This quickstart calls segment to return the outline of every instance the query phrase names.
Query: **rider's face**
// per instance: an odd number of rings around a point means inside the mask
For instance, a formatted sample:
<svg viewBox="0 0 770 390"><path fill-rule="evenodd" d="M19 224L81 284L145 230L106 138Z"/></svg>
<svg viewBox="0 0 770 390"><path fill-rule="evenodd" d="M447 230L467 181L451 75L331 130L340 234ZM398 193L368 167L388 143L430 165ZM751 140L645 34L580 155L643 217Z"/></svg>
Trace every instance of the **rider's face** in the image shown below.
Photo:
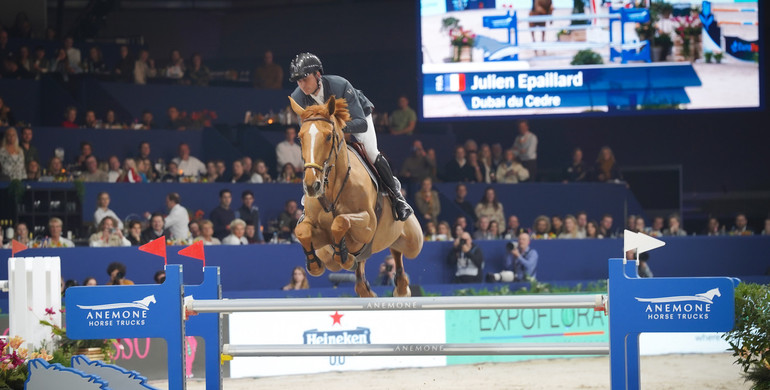
<svg viewBox="0 0 770 390"><path fill-rule="evenodd" d="M318 87L318 81L315 73L313 73L308 75L301 79L297 80L297 84L300 89L307 95L314 93Z"/></svg>

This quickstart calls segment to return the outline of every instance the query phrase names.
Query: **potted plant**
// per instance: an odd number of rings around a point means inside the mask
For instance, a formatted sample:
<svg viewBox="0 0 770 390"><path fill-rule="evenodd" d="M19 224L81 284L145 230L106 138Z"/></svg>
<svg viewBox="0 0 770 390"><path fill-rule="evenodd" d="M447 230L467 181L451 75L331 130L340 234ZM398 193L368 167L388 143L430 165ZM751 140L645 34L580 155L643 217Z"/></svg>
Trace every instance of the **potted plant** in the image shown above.
<svg viewBox="0 0 770 390"><path fill-rule="evenodd" d="M714 54L711 52L705 52L704 54L704 58L706 63L711 63Z"/></svg>
<svg viewBox="0 0 770 390"><path fill-rule="evenodd" d="M31 353L26 349L20 346L24 344L24 340L20 336L15 336L7 341L0 339L0 390L23 390L28 376L27 362L31 359L41 358L49 362L53 358L44 348Z"/></svg>
<svg viewBox="0 0 770 390"><path fill-rule="evenodd" d="M472 62L472 48L475 43L476 35L471 30L465 29L459 24L459 20L453 17L450 17L442 19L442 31L448 30L450 39L450 44L452 48L450 62Z"/></svg>
<svg viewBox="0 0 770 390"><path fill-rule="evenodd" d="M603 60L601 56L597 53L589 49L585 49L578 52L573 58L570 65L582 65L603 64Z"/></svg>
<svg viewBox="0 0 770 390"><path fill-rule="evenodd" d="M51 328L51 331L54 336L54 343L56 354L60 356L57 360L64 360L64 362L56 361L67 366L71 356L78 355L84 355L91 360L100 360L110 364L115 351L116 340L112 339L74 340L68 338L66 334L66 329L51 322L49 317L49 320L44 319L39 321L40 324ZM54 314L52 309L46 309L46 313L50 316Z"/></svg>
<svg viewBox="0 0 770 390"><path fill-rule="evenodd" d="M768 336L770 332L770 286L765 285L741 283L735 290L735 326L733 330L724 334L723 338L729 343L733 351L733 356L737 357L736 361L742 368L747 380L754 383L753 389L770 389L770 340Z"/></svg>
<svg viewBox="0 0 770 390"><path fill-rule="evenodd" d="M716 63L720 64L723 58L724 54L720 51L715 53L714 54L714 59L716 62Z"/></svg>

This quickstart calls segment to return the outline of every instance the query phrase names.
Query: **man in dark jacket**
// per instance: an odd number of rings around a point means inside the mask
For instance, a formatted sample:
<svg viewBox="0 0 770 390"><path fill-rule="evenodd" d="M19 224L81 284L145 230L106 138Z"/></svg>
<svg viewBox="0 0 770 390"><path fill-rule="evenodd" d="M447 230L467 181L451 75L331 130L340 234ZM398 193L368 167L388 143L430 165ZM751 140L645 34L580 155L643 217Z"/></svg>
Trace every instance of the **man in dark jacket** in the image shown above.
<svg viewBox="0 0 770 390"><path fill-rule="evenodd" d="M264 240L259 214L259 208L254 203L254 197L253 192L249 190L245 190L242 194L242 205L235 213L236 218L241 218L247 225L253 225L255 228L255 234L256 242L260 243L264 242Z"/></svg>
<svg viewBox="0 0 770 390"><path fill-rule="evenodd" d="M292 61L289 69L291 83L296 82L298 86L290 97L303 108L313 105L323 105L332 96L346 99L351 119L342 130L346 133L352 133L358 141L362 143L366 151L367 156L378 171L384 185L389 193L397 219L404 221L414 212L400 192L400 184L393 174L389 164L383 155L379 153L373 120L371 115L374 107L362 92L354 88L349 81L339 76L331 75L322 75L323 67L319 58L312 53L300 53Z"/></svg>

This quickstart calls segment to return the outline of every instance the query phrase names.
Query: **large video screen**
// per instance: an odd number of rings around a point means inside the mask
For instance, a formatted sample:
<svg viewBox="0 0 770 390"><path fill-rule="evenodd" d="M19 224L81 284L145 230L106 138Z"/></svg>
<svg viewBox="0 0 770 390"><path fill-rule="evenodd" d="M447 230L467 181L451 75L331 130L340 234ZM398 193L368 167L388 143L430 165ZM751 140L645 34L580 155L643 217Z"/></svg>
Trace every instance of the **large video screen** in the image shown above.
<svg viewBox="0 0 770 390"><path fill-rule="evenodd" d="M761 107L760 68L760 10L758 1L723 0L719 1L648 0L646 6L636 6L630 1L581 0L420 0L420 71L421 117L426 120L572 114L591 112L630 112L640 110L693 110Z"/></svg>

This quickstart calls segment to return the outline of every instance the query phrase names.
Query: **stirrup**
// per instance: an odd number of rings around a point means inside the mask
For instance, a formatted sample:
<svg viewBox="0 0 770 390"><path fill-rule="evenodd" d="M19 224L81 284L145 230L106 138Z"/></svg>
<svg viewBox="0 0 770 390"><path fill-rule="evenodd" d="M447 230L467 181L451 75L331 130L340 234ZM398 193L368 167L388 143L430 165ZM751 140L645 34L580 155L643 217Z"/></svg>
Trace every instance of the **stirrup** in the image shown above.
<svg viewBox="0 0 770 390"><path fill-rule="evenodd" d="M405 221L413 214L413 210L406 200L402 198L395 198L393 204L393 209L394 219L398 221ZM404 216L402 217L400 216L398 211L399 207L397 205L402 204L406 206L404 211Z"/></svg>

